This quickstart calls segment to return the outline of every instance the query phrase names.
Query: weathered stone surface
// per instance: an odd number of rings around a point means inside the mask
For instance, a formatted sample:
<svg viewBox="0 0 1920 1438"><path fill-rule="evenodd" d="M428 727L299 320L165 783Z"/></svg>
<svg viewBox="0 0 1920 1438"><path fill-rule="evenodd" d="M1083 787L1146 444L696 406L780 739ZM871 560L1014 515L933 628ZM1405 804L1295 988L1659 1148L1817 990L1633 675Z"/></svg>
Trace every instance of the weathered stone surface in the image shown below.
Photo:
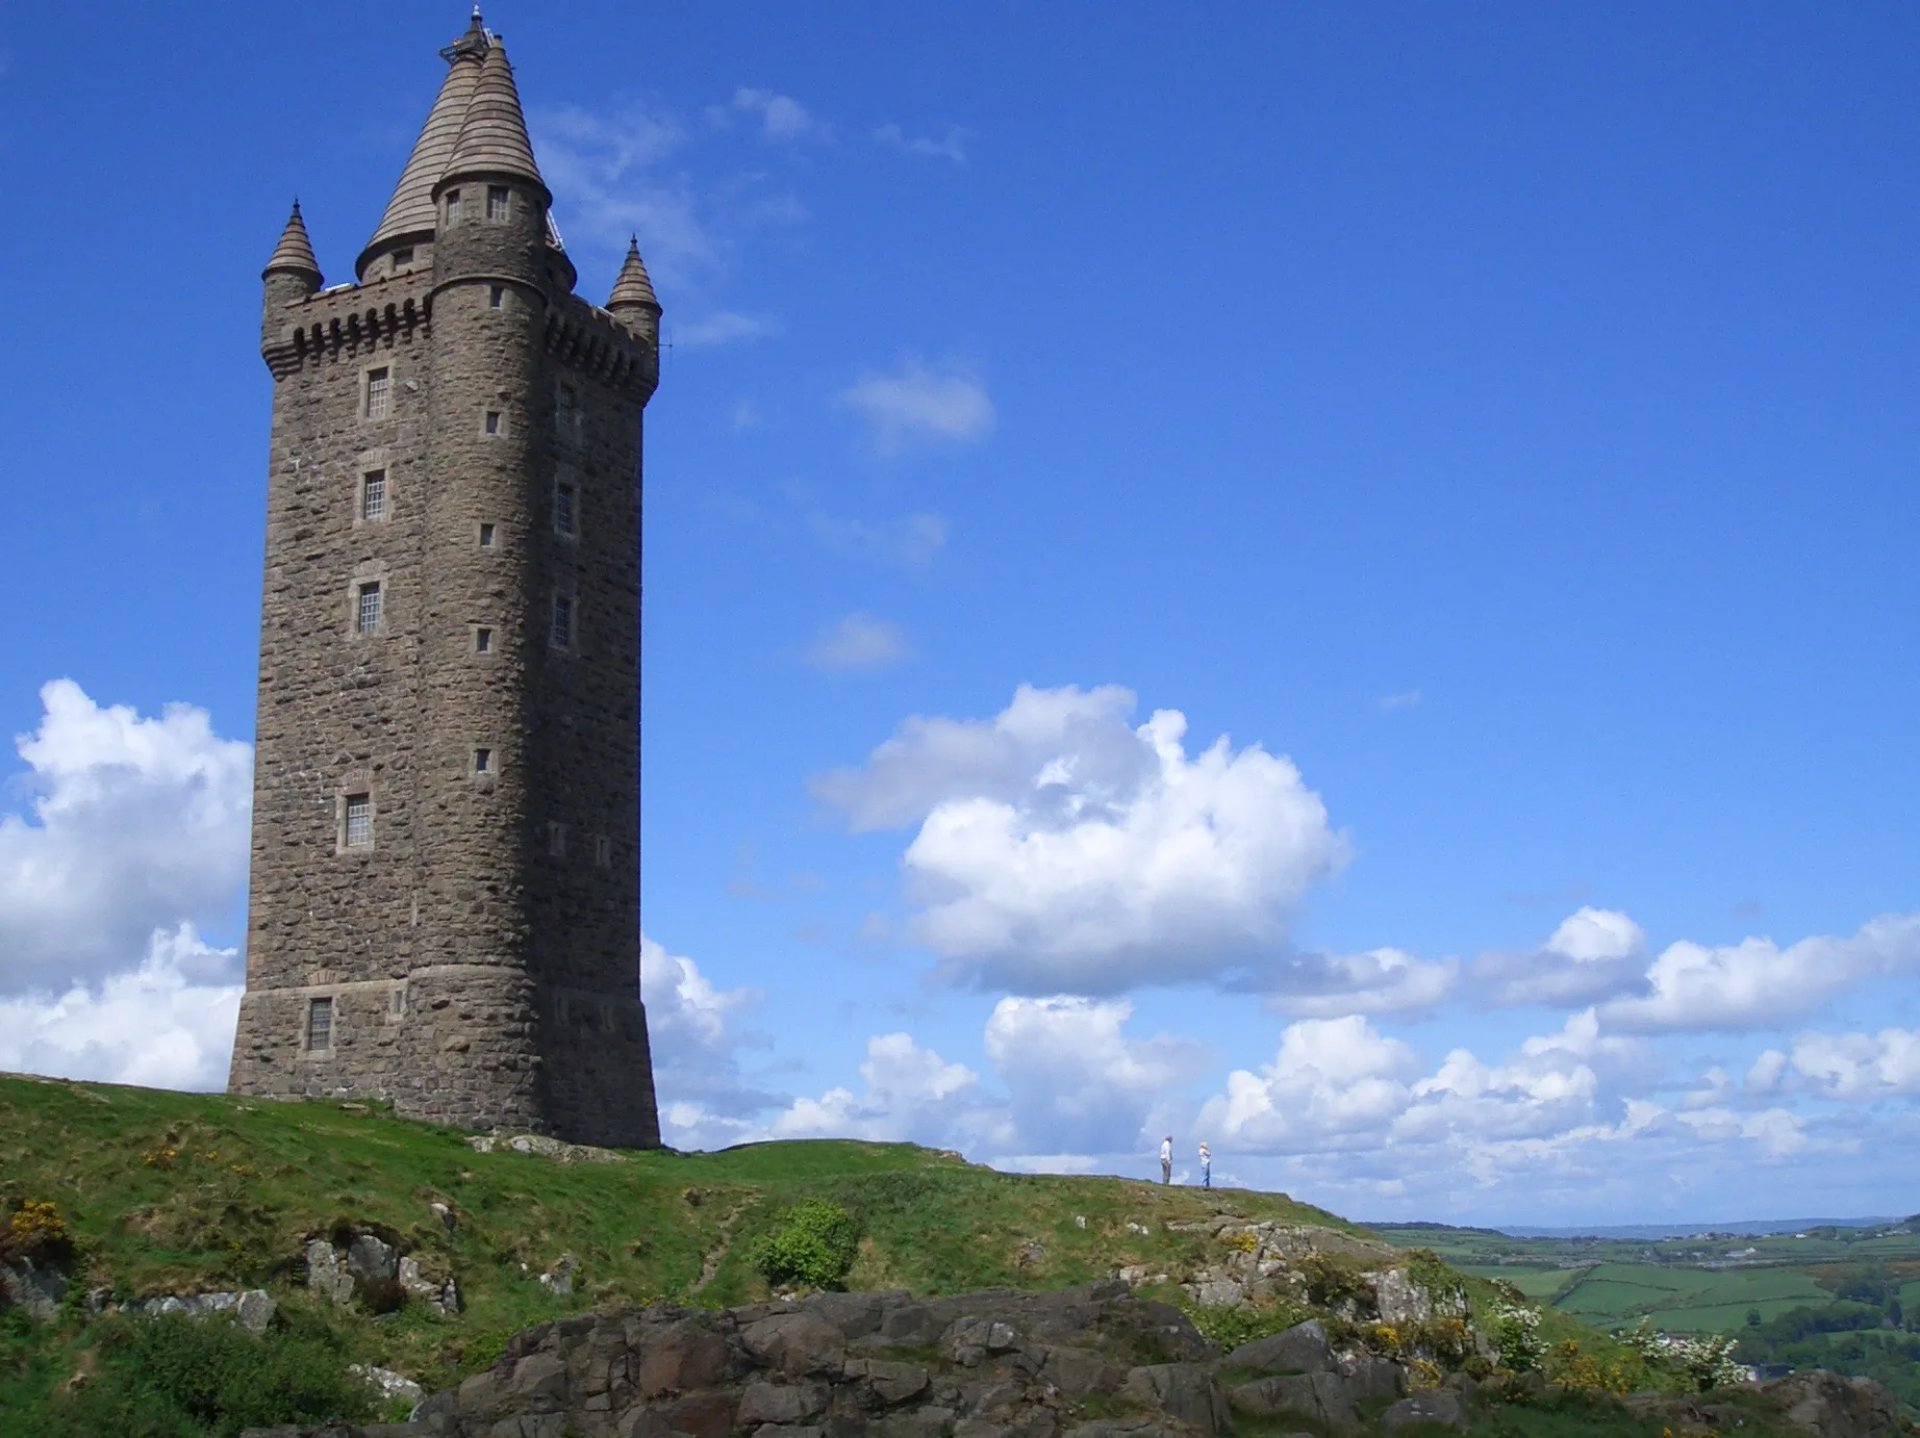
<svg viewBox="0 0 1920 1438"><path fill-rule="evenodd" d="M612 1148L659 1144L644 1010L638 996L641 415L658 382L657 310L641 305L611 313L572 293L575 267L547 238L548 196L537 181L507 176L502 210L408 234L406 247L372 256L357 283L325 289L310 270L271 269L265 278L260 349L275 380L267 484L247 963L229 1090L263 1096L391 1100L401 1115L480 1128L511 1127ZM365 843L346 844L346 803L365 797L370 821ZM378 620L359 632L360 590L378 585ZM330 1019L316 1042L312 1013L319 1001Z"/></svg>
<svg viewBox="0 0 1920 1438"><path fill-rule="evenodd" d="M793 1424L825 1412L828 1400L827 1388L818 1384L780 1384L754 1381L744 1389L737 1413L737 1421L744 1428L762 1424Z"/></svg>
<svg viewBox="0 0 1920 1438"><path fill-rule="evenodd" d="M1229 1366L1264 1373L1291 1373L1324 1371L1333 1367L1332 1353L1323 1326L1316 1320L1308 1320L1282 1332L1249 1342L1233 1350L1226 1360Z"/></svg>
<svg viewBox="0 0 1920 1438"><path fill-rule="evenodd" d="M1193 1363L1172 1363L1137 1367L1131 1370L1120 1394L1144 1406L1156 1407L1171 1417L1206 1432L1216 1432L1225 1427L1228 1420L1228 1405L1218 1380L1208 1368Z"/></svg>
<svg viewBox="0 0 1920 1438"><path fill-rule="evenodd" d="M373 1234L360 1234L353 1237L348 1247L345 1260L346 1269L355 1279L394 1279L397 1274L399 1257L395 1248Z"/></svg>
<svg viewBox="0 0 1920 1438"><path fill-rule="evenodd" d="M0 1266L0 1306L17 1305L33 1322L51 1322L57 1315L68 1285L68 1278L57 1269L23 1256Z"/></svg>
<svg viewBox="0 0 1920 1438"><path fill-rule="evenodd" d="M1355 1402L1362 1405L1374 1400L1399 1398L1406 1392L1407 1382L1406 1370L1399 1364L1382 1357L1367 1355L1357 1355L1338 1359L1337 1369L1345 1379Z"/></svg>
<svg viewBox="0 0 1920 1438"><path fill-rule="evenodd" d="M1357 1423L1354 1397L1345 1379L1337 1373L1323 1372L1271 1377L1236 1386L1229 1390L1228 1397L1233 1408L1258 1417L1268 1417L1291 1414L1311 1418L1335 1427L1354 1427Z"/></svg>
<svg viewBox="0 0 1920 1438"><path fill-rule="evenodd" d="M1385 1433L1393 1433L1415 1423L1433 1424L1464 1430L1467 1426L1467 1412L1458 1394L1434 1388L1415 1393L1389 1406L1381 1415L1380 1424Z"/></svg>
<svg viewBox="0 0 1920 1438"><path fill-rule="evenodd" d="M1826 1371L1796 1373L1759 1387L1785 1409L1788 1420L1825 1438L1888 1438L1901 1431L1899 1409L1889 1390L1866 1378L1846 1378Z"/></svg>
<svg viewBox="0 0 1920 1438"><path fill-rule="evenodd" d="M342 1307L351 1302L355 1286L355 1279L342 1262L339 1254L329 1240L315 1239L308 1242L305 1253L308 1273L307 1283L310 1290Z"/></svg>
<svg viewBox="0 0 1920 1438"><path fill-rule="evenodd" d="M748 1325L741 1332L741 1341L750 1353L768 1366L795 1376L837 1373L844 1368L846 1342L844 1332L814 1312L795 1312L770 1316Z"/></svg>

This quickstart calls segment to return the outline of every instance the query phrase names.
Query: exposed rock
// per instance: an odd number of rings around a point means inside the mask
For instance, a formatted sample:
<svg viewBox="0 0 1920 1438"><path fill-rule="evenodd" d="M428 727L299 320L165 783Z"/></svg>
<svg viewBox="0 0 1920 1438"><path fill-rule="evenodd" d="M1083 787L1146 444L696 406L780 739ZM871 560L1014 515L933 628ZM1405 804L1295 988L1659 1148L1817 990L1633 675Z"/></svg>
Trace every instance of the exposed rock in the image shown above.
<svg viewBox="0 0 1920 1438"><path fill-rule="evenodd" d="M1269 1374L1326 1371L1334 1367L1331 1349L1323 1328L1317 1320L1308 1320L1282 1332L1249 1342L1233 1350L1226 1360L1229 1366Z"/></svg>
<svg viewBox="0 0 1920 1438"><path fill-rule="evenodd" d="M564 1164L583 1162L625 1162L624 1156L613 1150L588 1145L568 1143L545 1135L526 1133L504 1133L496 1131L490 1134L470 1136L466 1141L478 1153L489 1154L504 1150L545 1157Z"/></svg>
<svg viewBox="0 0 1920 1438"><path fill-rule="evenodd" d="M305 1251L308 1271L307 1284L310 1291L327 1298L339 1306L345 1306L351 1302L355 1284L354 1276L347 1270L334 1246L326 1239L316 1238L308 1242Z"/></svg>
<svg viewBox="0 0 1920 1438"><path fill-rule="evenodd" d="M1192 1363L1171 1363L1135 1367L1128 1375L1120 1395L1144 1407L1158 1409L1169 1416L1209 1433L1225 1428L1228 1418L1228 1406L1219 1381L1208 1368Z"/></svg>
<svg viewBox="0 0 1920 1438"><path fill-rule="evenodd" d="M1789 1421L1826 1438L1881 1438L1902 1431L1898 1406L1889 1390L1867 1378L1847 1378L1821 1370L1794 1374L1758 1387L1782 1406Z"/></svg>
<svg viewBox="0 0 1920 1438"><path fill-rule="evenodd" d="M1275 1376L1236 1386L1228 1391L1231 1408L1256 1417L1295 1416L1313 1419L1328 1426L1346 1428L1358 1425L1354 1396L1346 1379L1341 1374L1324 1371L1286 1376Z"/></svg>
<svg viewBox="0 0 1920 1438"><path fill-rule="evenodd" d="M56 1318L68 1286L67 1276L55 1267L36 1263L30 1257L22 1256L0 1266L0 1306L12 1305L21 1308L32 1321L40 1323L51 1322Z"/></svg>
<svg viewBox="0 0 1920 1438"><path fill-rule="evenodd" d="M398 1250L373 1234L358 1234L351 1239L345 1261L346 1270L357 1280L392 1279L396 1277L399 1259Z"/></svg>
<svg viewBox="0 0 1920 1438"><path fill-rule="evenodd" d="M1393 1433L1414 1423L1433 1424L1458 1429L1467 1428L1467 1413L1459 1395L1445 1390L1431 1389L1415 1393L1389 1406L1381 1415L1380 1424L1385 1433Z"/></svg>
<svg viewBox="0 0 1920 1438"><path fill-rule="evenodd" d="M392 1370L375 1366L353 1364L348 1367L349 1372L367 1382L384 1400L403 1400L416 1405L425 1398L425 1391L420 1384Z"/></svg>
<svg viewBox="0 0 1920 1438"><path fill-rule="evenodd" d="M574 1275L577 1269L577 1261L572 1254L564 1254L550 1269L539 1275L538 1282L552 1294L565 1295L572 1293Z"/></svg>
<svg viewBox="0 0 1920 1438"><path fill-rule="evenodd" d="M119 1311L144 1316L178 1315L200 1318L216 1313L231 1313L242 1328L257 1334L266 1331L277 1311L277 1302L265 1289L181 1295L160 1295L128 1301Z"/></svg>

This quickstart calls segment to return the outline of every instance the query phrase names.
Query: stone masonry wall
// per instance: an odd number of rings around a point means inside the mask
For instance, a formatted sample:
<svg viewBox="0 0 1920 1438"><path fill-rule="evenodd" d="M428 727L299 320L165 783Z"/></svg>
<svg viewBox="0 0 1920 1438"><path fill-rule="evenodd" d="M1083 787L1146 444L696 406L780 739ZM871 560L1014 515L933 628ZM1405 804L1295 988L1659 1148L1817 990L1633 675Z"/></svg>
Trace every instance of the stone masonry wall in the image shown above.
<svg viewBox="0 0 1920 1438"><path fill-rule="evenodd" d="M600 1145L645 1146L659 1142L643 1007L639 1003L638 778L640 415L657 375L655 355L607 314L572 296L546 245L541 197L520 186L506 222L442 230L427 267L312 296L266 318L263 343L276 376L263 617L248 972L230 1088L269 1096L336 1095L391 1099L402 1114L474 1126L515 1125ZM373 795L374 845L341 849L341 796L355 791ZM382 585L382 632L353 633L354 586L376 576ZM358 519L361 476L377 467L388 472L388 518ZM387 365L393 406L386 420L365 419L365 370ZM324 1051L307 1043L307 1006L317 996L333 1000L333 1041ZM554 595L573 600L573 642L553 643ZM556 483L573 487L573 533L555 522Z"/></svg>

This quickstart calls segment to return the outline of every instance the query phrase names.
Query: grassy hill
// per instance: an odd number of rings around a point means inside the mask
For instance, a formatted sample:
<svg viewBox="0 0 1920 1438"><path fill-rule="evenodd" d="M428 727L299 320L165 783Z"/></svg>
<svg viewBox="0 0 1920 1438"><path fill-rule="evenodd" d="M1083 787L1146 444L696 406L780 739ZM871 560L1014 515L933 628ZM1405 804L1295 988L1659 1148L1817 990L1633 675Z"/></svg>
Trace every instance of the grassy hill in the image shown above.
<svg viewBox="0 0 1920 1438"><path fill-rule="evenodd" d="M367 1396L348 1364L379 1364L439 1390L493 1362L516 1331L572 1311L662 1300L721 1308L768 1296L746 1253L801 1199L824 1198L852 1213L862 1235L849 1289L907 1288L924 1297L998 1286L1039 1289L1077 1285L1130 1265L1173 1280L1148 1291L1184 1304L1177 1281L1223 1258L1208 1221L1220 1216L1365 1233L1333 1215L1273 1193L1176 1187L1111 1178L1007 1175L911 1145L818 1141L752 1145L713 1154L625 1153L613 1161L568 1161L506 1149L478 1153L466 1132L396 1119L373 1104L282 1103L0 1075L0 1222L27 1203L54 1214L73 1242L72 1281L58 1322L31 1324L19 1308L0 1310L0 1414L36 1436L115 1432L117 1438L168 1438L238 1428L248 1404L265 1417L347 1411ZM333 1304L305 1290L307 1240L375 1232L416 1260L427 1278L458 1284L459 1313L413 1301L385 1314ZM228 1324L94 1316L87 1295L109 1292L114 1300L266 1287L280 1304L270 1340L252 1340ZM1624 1352L1566 1313L1547 1309L1540 1334L1604 1368ZM1500 1433L1624 1432L1615 1413L1502 1417ZM1211 1309L1199 1316L1231 1344L1246 1314ZM1490 1310L1495 1284L1467 1278L1475 1314ZM571 1291L556 1292L540 1278L571 1258ZM160 1404L149 1390L164 1378L173 1397ZM185 1423L181 1406L222 1420ZM1266 1314L1275 1327L1298 1311Z"/></svg>
<svg viewBox="0 0 1920 1438"><path fill-rule="evenodd" d="M816 1141L753 1145L713 1154L628 1153L618 1162L567 1162L510 1151L476 1153L465 1131L397 1120L373 1105L324 1102L292 1104L10 1076L0 1077L0 1216L27 1202L52 1204L77 1243L71 1317L54 1335L13 1320L0 1335L0 1412L25 1412L88 1365L98 1326L78 1322L85 1293L106 1287L117 1300L265 1286L294 1327L323 1333L342 1361L377 1363L439 1388L490 1362L514 1332L567 1311L664 1299L723 1307L767 1296L744 1256L750 1241L802 1197L825 1197L854 1212L865 1236L848 1286L943 1294L989 1286L1062 1287L1104 1276L1126 1263L1175 1274L1207 1258L1205 1235L1169 1232L1167 1221L1203 1220L1226 1207L1252 1218L1351 1228L1335 1216L1272 1194L1196 1190L1115 1179L1008 1175L912 1145ZM382 1317L311 1301L302 1288L305 1240L351 1229L380 1232L419 1259L427 1275L456 1279L464 1310L454 1317L417 1303ZM577 1264L570 1294L553 1294L538 1278L570 1254ZM432 1205L451 1211L451 1232Z"/></svg>

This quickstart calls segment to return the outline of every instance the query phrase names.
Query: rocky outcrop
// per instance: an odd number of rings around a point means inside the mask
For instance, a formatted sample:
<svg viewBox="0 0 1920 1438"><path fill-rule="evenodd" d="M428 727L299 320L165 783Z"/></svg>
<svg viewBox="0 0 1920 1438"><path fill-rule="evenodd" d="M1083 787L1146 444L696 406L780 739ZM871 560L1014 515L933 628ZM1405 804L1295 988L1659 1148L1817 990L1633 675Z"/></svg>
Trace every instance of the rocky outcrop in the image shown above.
<svg viewBox="0 0 1920 1438"><path fill-rule="evenodd" d="M401 1254L395 1246L374 1233L350 1234L343 1249L327 1238L310 1238L305 1247L308 1290L345 1308L359 1295L378 1311L387 1311L409 1298L424 1302L449 1314L460 1312L461 1302L454 1279L435 1280L426 1277L416 1257Z"/></svg>
<svg viewBox="0 0 1920 1438"><path fill-rule="evenodd" d="M714 1312L664 1305L559 1319L517 1335L492 1367L420 1403L407 1425L254 1430L244 1438L770 1438L1213 1438L1232 1429L1280 1434L1309 1427L1324 1434L1467 1429L1474 1415L1513 1394L1455 1373L1442 1388L1416 1387L1403 1365L1332 1343L1321 1324L1311 1321L1220 1355L1176 1307L1133 1296L1122 1282L1112 1280L1050 1294L997 1290L926 1301L902 1292L833 1294ZM1832 1438L1889 1438L1899 1430L1891 1397L1876 1384L1808 1373L1767 1388L1784 1415ZM1708 1417L1708 1405L1670 1396L1657 1401ZM391 1376L370 1370L362 1375L386 1391Z"/></svg>

